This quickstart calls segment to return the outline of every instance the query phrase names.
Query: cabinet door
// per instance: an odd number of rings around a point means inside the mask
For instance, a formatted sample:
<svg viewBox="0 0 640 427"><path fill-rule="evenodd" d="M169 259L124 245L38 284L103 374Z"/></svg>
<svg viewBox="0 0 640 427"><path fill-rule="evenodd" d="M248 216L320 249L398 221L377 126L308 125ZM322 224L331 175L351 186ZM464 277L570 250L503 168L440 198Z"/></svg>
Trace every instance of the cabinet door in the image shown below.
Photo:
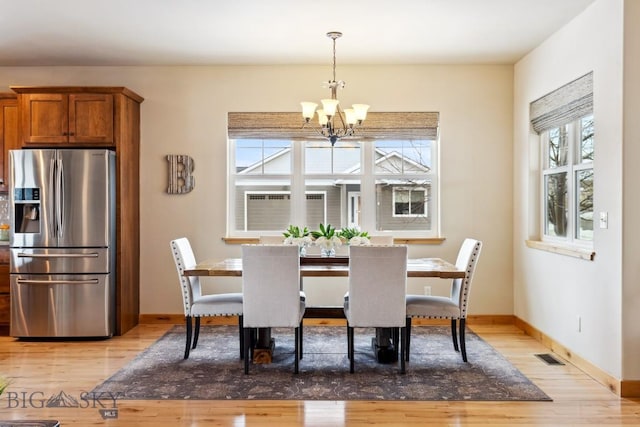
<svg viewBox="0 0 640 427"><path fill-rule="evenodd" d="M66 144L68 141L68 96L65 94L24 94L21 96L22 122L22 140L24 145L33 145Z"/></svg>
<svg viewBox="0 0 640 427"><path fill-rule="evenodd" d="M113 95L109 94L69 94L69 133L68 140L70 144L85 144L112 145L114 142L113 118L114 120L113 101Z"/></svg>
<svg viewBox="0 0 640 427"><path fill-rule="evenodd" d="M10 277L9 264L9 253L8 246L0 246L0 335L2 335L2 329L8 327L10 319L10 289L9 282Z"/></svg>
<svg viewBox="0 0 640 427"><path fill-rule="evenodd" d="M18 141L18 117L17 98L10 99L0 99L0 191L7 191L8 187L8 150L20 148Z"/></svg>

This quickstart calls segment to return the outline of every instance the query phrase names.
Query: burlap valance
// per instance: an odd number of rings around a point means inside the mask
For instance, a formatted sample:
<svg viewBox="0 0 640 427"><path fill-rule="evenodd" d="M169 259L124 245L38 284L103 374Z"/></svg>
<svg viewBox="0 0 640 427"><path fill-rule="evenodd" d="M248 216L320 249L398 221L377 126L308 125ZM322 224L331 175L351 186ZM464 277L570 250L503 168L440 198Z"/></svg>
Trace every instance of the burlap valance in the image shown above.
<svg viewBox="0 0 640 427"><path fill-rule="evenodd" d="M563 125L593 112L593 71L579 78L530 103L530 119L534 130L538 133Z"/></svg>
<svg viewBox="0 0 640 427"><path fill-rule="evenodd" d="M303 119L301 113L281 112L229 112L228 117L228 136L232 139L250 138L271 139L303 139L312 140L321 138L311 127L303 128ZM371 112L361 127L358 128L356 137L349 138L349 140L368 139L436 139L438 133L439 113L429 112Z"/></svg>

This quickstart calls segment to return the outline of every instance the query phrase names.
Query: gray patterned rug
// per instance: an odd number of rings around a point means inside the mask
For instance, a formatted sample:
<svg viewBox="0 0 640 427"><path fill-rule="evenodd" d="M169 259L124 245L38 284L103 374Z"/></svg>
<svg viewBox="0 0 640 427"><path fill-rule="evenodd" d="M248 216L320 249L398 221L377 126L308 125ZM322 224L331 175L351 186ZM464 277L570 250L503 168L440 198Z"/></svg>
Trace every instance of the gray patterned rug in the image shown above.
<svg viewBox="0 0 640 427"><path fill-rule="evenodd" d="M399 374L398 364L381 364L376 362L371 346L371 337L375 335L375 330L356 329L355 342L355 373L350 375L346 349L346 328L309 326L304 329L304 356L300 363L300 374L293 374L293 329L274 329L272 335L276 342L273 364L251 364L250 375L244 375L243 364L239 359L237 327L227 326L202 326L198 345L187 360L183 360L184 342L184 327L176 326L139 355L130 363L94 389L94 393L108 392L117 393L125 400L180 400L184 399L201 400L248 399L265 400L389 400L550 401L551 399L494 349L475 334L467 332L467 350L469 363L464 363L459 353L453 351L449 327L419 326L412 329L411 358L405 375Z"/></svg>

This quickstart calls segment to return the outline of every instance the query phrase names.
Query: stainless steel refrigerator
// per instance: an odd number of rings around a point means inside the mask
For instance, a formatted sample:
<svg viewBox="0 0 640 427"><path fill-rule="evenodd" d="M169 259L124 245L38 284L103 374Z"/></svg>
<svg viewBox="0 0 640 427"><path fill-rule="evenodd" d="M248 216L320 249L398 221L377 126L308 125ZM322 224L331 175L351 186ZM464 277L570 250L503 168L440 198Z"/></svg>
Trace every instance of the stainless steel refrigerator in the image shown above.
<svg viewBox="0 0 640 427"><path fill-rule="evenodd" d="M10 150L10 266L11 314L10 335L14 337L107 337L113 335L115 327L115 156L113 151L98 149L28 149L24 150Z"/></svg>

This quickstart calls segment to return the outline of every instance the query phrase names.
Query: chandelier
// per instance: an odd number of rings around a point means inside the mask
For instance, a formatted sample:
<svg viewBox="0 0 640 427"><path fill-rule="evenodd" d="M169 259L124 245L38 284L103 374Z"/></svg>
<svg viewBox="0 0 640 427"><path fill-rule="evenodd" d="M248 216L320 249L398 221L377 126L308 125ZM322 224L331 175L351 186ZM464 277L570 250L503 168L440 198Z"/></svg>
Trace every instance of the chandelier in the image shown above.
<svg viewBox="0 0 640 427"><path fill-rule="evenodd" d="M326 34L333 42L333 79L325 83L325 87L329 88L331 92L331 98L321 100L322 105L322 109L317 110L318 121L319 127L313 127L317 132L331 142L332 146L341 138L353 136L355 134L356 128L362 124L366 117L369 105L363 104L353 104L351 108L342 110L339 105L339 101L337 98L337 89L345 87L345 82L341 80L336 82L336 39L342 36L341 32L332 31ZM304 121L303 127L311 127L313 118L316 111L317 103L309 102L301 102L302 110Z"/></svg>

